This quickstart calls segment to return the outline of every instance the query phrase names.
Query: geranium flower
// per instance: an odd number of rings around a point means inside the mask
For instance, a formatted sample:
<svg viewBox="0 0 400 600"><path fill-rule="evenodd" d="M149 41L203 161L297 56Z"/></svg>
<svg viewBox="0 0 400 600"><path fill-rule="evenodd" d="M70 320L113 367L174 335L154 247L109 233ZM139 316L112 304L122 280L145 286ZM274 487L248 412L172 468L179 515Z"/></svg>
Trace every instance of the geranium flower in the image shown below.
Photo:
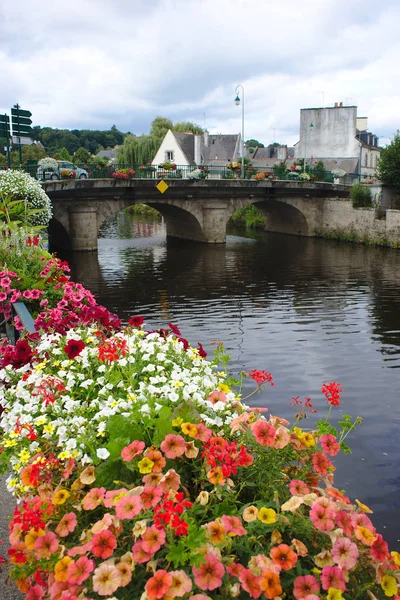
<svg viewBox="0 0 400 600"><path fill-rule="evenodd" d="M322 393L325 395L327 402L331 404L331 406L339 406L341 402L340 394L343 390L340 383L332 382L328 384L324 383L321 388Z"/></svg>
<svg viewBox="0 0 400 600"><path fill-rule="evenodd" d="M143 507L142 501L140 496L136 495L126 495L119 499L116 505L116 515L121 519L131 519L139 514Z"/></svg>
<svg viewBox="0 0 400 600"><path fill-rule="evenodd" d="M298 576L294 581L293 594L296 600L302 600L309 595L314 593L319 594L320 586L317 579L314 576L308 575L304 576Z"/></svg>
<svg viewBox="0 0 400 600"><path fill-rule="evenodd" d="M64 515L56 527L55 532L61 537L65 537L69 535L69 533L73 532L77 524L77 518L75 513L71 512Z"/></svg>
<svg viewBox="0 0 400 600"><path fill-rule="evenodd" d="M274 444L276 432L275 428L270 425L265 421L259 420L251 425L251 430L256 439L258 443L264 446L273 446Z"/></svg>
<svg viewBox="0 0 400 600"><path fill-rule="evenodd" d="M278 574L270 570L264 570L259 579L260 588L264 591L265 597L271 600L282 593L282 588L280 583L280 579Z"/></svg>
<svg viewBox="0 0 400 600"><path fill-rule="evenodd" d="M89 559L85 556L81 556L76 562L72 562L68 565L67 570L67 580L69 584L75 584L80 585L87 579L88 579L94 569L95 564L93 560Z"/></svg>
<svg viewBox="0 0 400 600"><path fill-rule="evenodd" d="M204 560L199 567L192 566L192 570L195 580L196 585L202 590L212 590L216 589L222 585L222 580L225 570L223 565L213 554L208 554L204 556Z"/></svg>
<svg viewBox="0 0 400 600"><path fill-rule="evenodd" d="M106 563L102 563L94 572L93 577L93 590L102 596L109 596L117 590L121 583L121 579L119 571L115 566Z"/></svg>
<svg viewBox="0 0 400 600"><path fill-rule="evenodd" d="M122 459L126 462L130 462L133 458L141 454L145 448L145 444L143 441L135 440L130 444L121 450L121 455Z"/></svg>
<svg viewBox="0 0 400 600"><path fill-rule="evenodd" d="M270 553L273 562L278 565L285 570L289 570L294 567L298 559L297 555L288 545L284 544L280 544L279 546L271 548Z"/></svg>
<svg viewBox="0 0 400 600"><path fill-rule="evenodd" d="M350 570L356 565L359 554L357 546L350 539L346 537L338 537L335 541L333 545L332 552L332 556L335 561L337 565L343 569Z"/></svg>
<svg viewBox="0 0 400 600"><path fill-rule="evenodd" d="M166 595L173 582L172 575L165 570L159 570L146 582L145 589L146 593L149 600L159 599Z"/></svg>
<svg viewBox="0 0 400 600"><path fill-rule="evenodd" d="M160 446L166 457L172 459L182 456L185 452L186 447L184 438L182 436L173 434L168 434L162 442Z"/></svg>
<svg viewBox="0 0 400 600"><path fill-rule="evenodd" d="M94 535L91 541L92 545L92 553L96 556L100 558L105 559L111 556L117 546L117 541L115 536L110 530L104 530Z"/></svg>
<svg viewBox="0 0 400 600"><path fill-rule="evenodd" d="M74 359L74 358L80 354L85 347L85 343L81 340L70 339L64 348L64 351L67 355L70 360Z"/></svg>
<svg viewBox="0 0 400 600"><path fill-rule="evenodd" d="M342 569L338 567L334 566L327 566L322 569L321 576L321 581L323 589L327 592L330 587L340 590L341 592L345 591L346 586Z"/></svg>

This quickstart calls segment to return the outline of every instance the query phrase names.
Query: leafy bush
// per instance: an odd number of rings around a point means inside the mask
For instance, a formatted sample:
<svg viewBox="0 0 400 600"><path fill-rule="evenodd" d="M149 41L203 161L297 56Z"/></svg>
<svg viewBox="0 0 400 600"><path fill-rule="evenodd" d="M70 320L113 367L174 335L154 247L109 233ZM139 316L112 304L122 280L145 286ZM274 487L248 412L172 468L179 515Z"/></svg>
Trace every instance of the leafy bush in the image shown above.
<svg viewBox="0 0 400 600"><path fill-rule="evenodd" d="M354 208L363 207L372 207L372 198L370 188L364 186L359 184L354 184L351 189L350 193L350 197L352 204Z"/></svg>
<svg viewBox="0 0 400 600"><path fill-rule="evenodd" d="M12 209L18 209L18 220L32 226L42 226L47 227L52 215L50 199L41 187L40 183L23 170L10 170L4 171L0 171L0 198L3 213L8 210L8 216L7 220L14 220Z"/></svg>
<svg viewBox="0 0 400 600"><path fill-rule="evenodd" d="M286 160L281 161L272 167L272 170L275 176L279 179L284 179L286 178L287 170L287 164Z"/></svg>
<svg viewBox="0 0 400 600"><path fill-rule="evenodd" d="M378 163L377 173L379 178L384 185L387 185L392 187L400 193L400 131L398 130L394 136L393 139L389 145L381 151L381 157Z"/></svg>

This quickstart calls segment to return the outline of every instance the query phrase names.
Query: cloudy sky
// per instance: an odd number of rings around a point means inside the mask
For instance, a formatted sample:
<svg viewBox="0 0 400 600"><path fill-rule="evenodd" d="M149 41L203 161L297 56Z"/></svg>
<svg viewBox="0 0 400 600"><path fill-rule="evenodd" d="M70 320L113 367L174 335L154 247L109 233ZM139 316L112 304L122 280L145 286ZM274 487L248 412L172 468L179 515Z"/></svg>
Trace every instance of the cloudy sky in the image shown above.
<svg viewBox="0 0 400 600"><path fill-rule="evenodd" d="M266 144L272 141L291 144L298 140L300 107L332 106L335 101L358 105L358 116L369 116L368 126L385 144L400 126L400 39L398 33L400 18L400 0L195 0L70 0L65 3L54 0L0 0L0 112L8 111L16 102L33 113L33 125L67 128L109 129L114 123L120 130L139 134L148 132L152 119L159 114L175 121L190 120L208 128L212 133L235 133L241 131L241 108L234 105L235 86L242 83L245 93L245 138L255 137Z"/></svg>

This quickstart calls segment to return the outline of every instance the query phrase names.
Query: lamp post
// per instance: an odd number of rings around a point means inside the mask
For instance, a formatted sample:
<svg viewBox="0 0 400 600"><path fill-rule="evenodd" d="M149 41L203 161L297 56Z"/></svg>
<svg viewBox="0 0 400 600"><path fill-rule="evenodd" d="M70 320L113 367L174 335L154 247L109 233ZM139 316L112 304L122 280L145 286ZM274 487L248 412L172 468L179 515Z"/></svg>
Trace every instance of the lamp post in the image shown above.
<svg viewBox="0 0 400 600"><path fill-rule="evenodd" d="M242 102L242 130L241 137L242 135L241 146L241 155L242 159L241 168L241 178L244 179L244 90L243 86L239 84L236 88L235 91L236 97L234 101L237 106L239 106L241 102ZM241 101L240 97L239 96L239 88L241 88L242 101Z"/></svg>
<svg viewBox="0 0 400 600"><path fill-rule="evenodd" d="M311 122L309 126L309 127L306 128L305 135L305 149L304 154L303 169L304 173L306 170L306 165L307 147L307 143L308 129L310 129L311 130L314 126L312 122Z"/></svg>

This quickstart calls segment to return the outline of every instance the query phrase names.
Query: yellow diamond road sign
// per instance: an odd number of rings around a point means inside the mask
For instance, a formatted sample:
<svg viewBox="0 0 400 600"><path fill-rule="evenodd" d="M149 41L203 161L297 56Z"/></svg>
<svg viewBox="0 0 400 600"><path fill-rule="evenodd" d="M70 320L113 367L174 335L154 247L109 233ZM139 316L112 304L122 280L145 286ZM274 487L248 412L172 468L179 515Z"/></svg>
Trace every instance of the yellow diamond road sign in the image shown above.
<svg viewBox="0 0 400 600"><path fill-rule="evenodd" d="M167 190L169 186L167 184L164 180L161 180L156 186L156 187L162 194Z"/></svg>

